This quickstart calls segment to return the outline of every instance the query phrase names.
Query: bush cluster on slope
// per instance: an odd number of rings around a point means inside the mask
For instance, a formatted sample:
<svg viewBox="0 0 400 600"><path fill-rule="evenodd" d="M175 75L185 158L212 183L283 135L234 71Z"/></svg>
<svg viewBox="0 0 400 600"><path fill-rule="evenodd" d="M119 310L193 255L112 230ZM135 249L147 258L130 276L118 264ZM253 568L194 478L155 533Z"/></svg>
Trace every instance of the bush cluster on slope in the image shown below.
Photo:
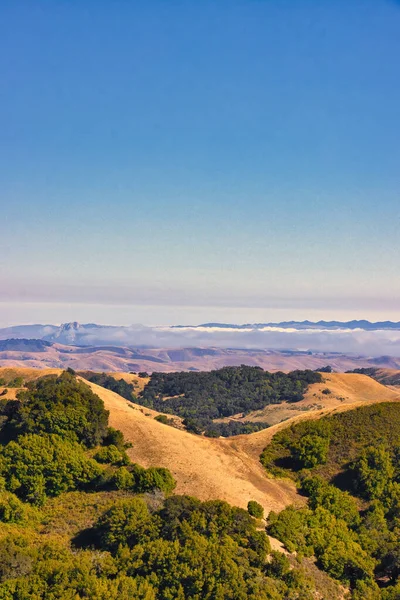
<svg viewBox="0 0 400 600"><path fill-rule="evenodd" d="M316 421L302 422L278 433L262 454L261 460L268 469L276 474L288 474L297 479L308 498L308 507L300 510L290 506L279 514L270 513L268 526L270 533L285 543L288 549L307 556L315 556L319 566L332 576L351 586L355 600L400 598L400 406L395 402L363 407ZM384 590L377 586L383 582L387 584Z"/></svg>

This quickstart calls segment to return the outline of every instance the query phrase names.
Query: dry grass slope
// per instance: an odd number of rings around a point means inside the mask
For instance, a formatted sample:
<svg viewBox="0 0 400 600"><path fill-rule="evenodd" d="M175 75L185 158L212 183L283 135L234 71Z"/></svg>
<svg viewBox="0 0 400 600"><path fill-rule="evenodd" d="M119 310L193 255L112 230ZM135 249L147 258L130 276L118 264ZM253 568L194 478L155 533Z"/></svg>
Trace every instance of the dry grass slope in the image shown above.
<svg viewBox="0 0 400 600"><path fill-rule="evenodd" d="M110 424L123 431L125 437L134 445L129 451L131 459L145 466L163 466L169 468L178 482L176 492L194 495L204 500L220 498L238 506L245 507L250 498L260 502L266 511L282 509L290 503L300 504L305 501L297 493L292 481L268 479L259 461L259 455L277 431L300 419L317 418L330 412L347 410L363 404L387 401L400 401L399 393L382 385L366 376L355 374L326 374L323 383L311 385L302 403L323 402L323 408L312 412L305 412L265 430L253 434L223 439L204 438L161 424L153 419L158 413L129 402L117 394L92 383L86 382L103 400L110 413ZM0 368L0 377L14 377L19 375L27 379L33 379L48 374L61 372L56 369L41 370L27 369L7 369L7 375ZM329 388L330 394L321 394L324 388ZM118 373L125 378L126 374Z"/></svg>
<svg viewBox="0 0 400 600"><path fill-rule="evenodd" d="M257 458L250 457L232 444L228 440L204 438L162 424L147 416L142 411L152 416L157 413L131 403L112 392L89 382L90 387L101 397L110 413L110 424L114 427L121 429L127 439L132 441L133 447L129 452L131 459L145 466L163 466L169 468L177 480L177 493L194 495L204 500L220 498L239 506L246 507L249 500L254 499L261 503L267 510L280 510L289 503L298 501L296 490L290 482L277 481L268 479Z"/></svg>

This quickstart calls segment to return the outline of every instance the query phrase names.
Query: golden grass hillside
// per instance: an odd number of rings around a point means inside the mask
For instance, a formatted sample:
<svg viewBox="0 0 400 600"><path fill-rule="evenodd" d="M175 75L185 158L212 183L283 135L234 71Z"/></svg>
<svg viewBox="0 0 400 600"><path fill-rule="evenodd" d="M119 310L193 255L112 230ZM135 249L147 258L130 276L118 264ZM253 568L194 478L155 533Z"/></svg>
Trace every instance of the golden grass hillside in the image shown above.
<svg viewBox="0 0 400 600"><path fill-rule="evenodd" d="M302 403L323 402L322 409L302 413L260 432L235 437L214 439L198 436L155 421L156 412L128 401L117 394L90 382L85 381L103 400L106 408L110 413L110 425L122 430L127 440L132 442L133 447L128 451L132 460L144 466L163 466L170 469L178 483L176 492L193 495L203 500L221 498L237 506L246 507L249 500L253 499L262 504L266 512L282 509L290 503L301 503L305 500L298 495L293 483L289 481L269 479L259 461L259 455L277 431L300 419L315 418L336 411L348 410L363 404L400 400L399 393L382 385L365 375L351 374L324 374L324 383L311 385ZM60 373L57 369L36 370L35 369L7 369L7 376L23 376L27 381L52 373ZM321 393L326 387L330 390L329 394ZM0 377L5 375L0 368Z"/></svg>
<svg viewBox="0 0 400 600"><path fill-rule="evenodd" d="M220 498L239 506L246 507L249 500L254 499L261 503L267 510L279 510L297 499L296 490L290 482L277 481L267 478L258 458L250 457L224 439L212 439L199 436L164 425L154 420L152 411L127 401L115 393L89 382L90 388L101 397L110 413L110 425L122 430L127 440L132 441L133 447L128 452L131 459L146 467L153 465L168 467L178 482L176 493L195 495L203 500Z"/></svg>

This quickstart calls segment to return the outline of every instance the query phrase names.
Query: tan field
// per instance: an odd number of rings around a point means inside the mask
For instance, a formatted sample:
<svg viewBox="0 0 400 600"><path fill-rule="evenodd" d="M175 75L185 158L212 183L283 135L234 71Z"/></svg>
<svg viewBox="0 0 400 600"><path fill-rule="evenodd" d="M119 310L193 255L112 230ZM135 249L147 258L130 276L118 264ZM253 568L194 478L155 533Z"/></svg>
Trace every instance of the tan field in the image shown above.
<svg viewBox="0 0 400 600"><path fill-rule="evenodd" d="M268 478L259 461L259 455L277 431L300 419L316 418L336 411L344 411L363 404L387 401L400 401L400 394L363 375L353 374L324 374L324 383L310 386L306 398L301 402L305 405L315 402L323 404L323 408L309 412L304 412L258 433L227 438L212 439L194 435L157 422L153 418L159 413L129 402L118 395L95 384L86 382L103 400L110 413L110 425L122 430L127 440L132 442L133 446L128 452L132 460L144 466L163 466L170 469L177 481L176 492L194 495L202 499L223 499L237 506L245 507L250 499L260 502L267 513L271 510L280 510L291 503L301 504L305 500L298 495L293 482ZM14 377L18 375L32 379L58 370L11 369ZM330 388L331 395L321 394L324 388ZM5 375L0 368L0 377Z"/></svg>
<svg viewBox="0 0 400 600"><path fill-rule="evenodd" d="M110 425L122 430L127 440L132 441L133 447L128 452L132 460L146 467L152 466L163 466L169 468L178 482L176 493L195 495L201 499L219 498L239 506L246 507L249 500L254 499L261 503L267 510L279 510L298 499L294 485L290 482L268 479L257 457L256 459L237 449L226 439L214 439L202 437L161 424L152 418L155 412L129 402L112 392L89 382L90 387L101 397L110 413ZM145 416L143 410L152 417Z"/></svg>

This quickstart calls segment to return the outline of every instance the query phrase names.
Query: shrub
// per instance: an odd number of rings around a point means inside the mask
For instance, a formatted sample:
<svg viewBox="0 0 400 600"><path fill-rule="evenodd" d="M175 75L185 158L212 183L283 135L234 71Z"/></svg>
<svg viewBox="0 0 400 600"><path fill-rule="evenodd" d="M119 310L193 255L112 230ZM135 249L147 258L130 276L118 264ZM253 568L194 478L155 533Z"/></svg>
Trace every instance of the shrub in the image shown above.
<svg viewBox="0 0 400 600"><path fill-rule="evenodd" d="M24 503L19 500L17 496L9 492L0 492L0 521L8 523L20 523L25 521L29 513L28 507Z"/></svg>
<svg viewBox="0 0 400 600"><path fill-rule="evenodd" d="M316 477L303 480L301 488L309 496L308 505L313 510L320 506L330 511L336 518L344 520L351 528L360 525L360 517L356 501L352 498L348 492L343 492L334 486L327 483L320 477Z"/></svg>
<svg viewBox="0 0 400 600"><path fill-rule="evenodd" d="M155 535L157 530L144 499L136 498L125 500L121 500L114 503L112 507L101 516L96 525L97 534L103 547L113 551L117 550L118 546L125 545L132 547L141 542L147 539L152 539Z"/></svg>
<svg viewBox="0 0 400 600"><path fill-rule="evenodd" d="M264 510L262 506L262 505L255 501L249 501L247 507L248 513L252 516L258 519L262 519L264 515Z"/></svg>
<svg viewBox="0 0 400 600"><path fill-rule="evenodd" d="M120 467L115 473L113 478L113 482L117 489L130 490L134 488L134 478L133 476L126 467Z"/></svg>
<svg viewBox="0 0 400 600"><path fill-rule="evenodd" d="M132 444L126 442L123 435L122 431L119 430L112 427L108 427L105 438L103 440L103 445L106 446L114 445L121 451L125 450L124 449L132 446Z"/></svg>
<svg viewBox="0 0 400 600"><path fill-rule="evenodd" d="M161 414L153 418L157 421L163 424L169 425L168 424L170 423L171 419L166 416L167 415Z"/></svg>
<svg viewBox="0 0 400 600"><path fill-rule="evenodd" d="M134 465L131 471L134 478L134 490L140 493L149 492L157 488L167 494L171 493L176 488L176 482L171 473L168 469L160 467L161 468L152 467L146 469L138 465Z"/></svg>
<svg viewBox="0 0 400 600"><path fill-rule="evenodd" d="M110 464L118 466L119 465L126 465L130 462L128 457L125 451L121 451L115 445L111 445L100 448L94 456L94 458L97 462L102 463Z"/></svg>
<svg viewBox="0 0 400 600"><path fill-rule="evenodd" d="M353 464L351 469L354 477L354 484L357 491L360 495L368 499L378 499L383 496L394 475L394 469L389 452L382 446L377 448L373 447L367 447Z"/></svg>
<svg viewBox="0 0 400 600"><path fill-rule="evenodd" d="M329 448L329 438L314 434L307 434L300 438L299 442L294 447L292 452L303 468L313 468L318 465L326 462Z"/></svg>
<svg viewBox="0 0 400 600"><path fill-rule="evenodd" d="M32 551L29 547L29 543L23 536L15 535L8 535L0 541L0 581L4 581L10 578L15 578L22 577L30 573L33 561L32 558ZM10 594L7 598L13 598Z"/></svg>
<svg viewBox="0 0 400 600"><path fill-rule="evenodd" d="M290 563L287 557L281 552L276 551L272 551L270 555L270 559L265 568L266 574L272 577L276 577L280 579L284 577L290 572L291 568Z"/></svg>

